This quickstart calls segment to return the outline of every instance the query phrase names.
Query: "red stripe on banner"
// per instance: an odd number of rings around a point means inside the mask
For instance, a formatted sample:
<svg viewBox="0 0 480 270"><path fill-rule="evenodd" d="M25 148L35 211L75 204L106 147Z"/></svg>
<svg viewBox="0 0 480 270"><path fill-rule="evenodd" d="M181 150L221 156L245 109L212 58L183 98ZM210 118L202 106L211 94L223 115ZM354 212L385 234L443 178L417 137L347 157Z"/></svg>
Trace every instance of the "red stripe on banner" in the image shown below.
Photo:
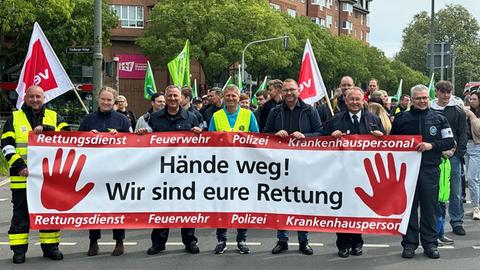
<svg viewBox="0 0 480 270"><path fill-rule="evenodd" d="M408 136L384 136L378 139L372 135L347 135L337 139L330 136L314 137L298 140L291 138L280 138L271 134L245 133L219 132L204 132L200 134L194 134L190 132L165 132L151 133L144 135L138 135L127 133L120 133L113 135L108 133L76 132L47 132L37 135L30 131L29 138L29 146L69 147L119 148L124 147L134 148L149 147L240 147L255 148L301 150L346 151L414 151L416 146L422 141L421 136L414 135Z"/></svg>
<svg viewBox="0 0 480 270"><path fill-rule="evenodd" d="M363 218L351 217L317 216L286 214L251 213L207 212L143 212L139 213L48 213L42 214L30 213L30 222L31 228L40 230L63 229L81 230L88 229L117 229L121 228L128 229L155 228L245 228L268 229L278 229L323 232L334 232L376 234L389 234L398 235L401 219L395 218Z"/></svg>

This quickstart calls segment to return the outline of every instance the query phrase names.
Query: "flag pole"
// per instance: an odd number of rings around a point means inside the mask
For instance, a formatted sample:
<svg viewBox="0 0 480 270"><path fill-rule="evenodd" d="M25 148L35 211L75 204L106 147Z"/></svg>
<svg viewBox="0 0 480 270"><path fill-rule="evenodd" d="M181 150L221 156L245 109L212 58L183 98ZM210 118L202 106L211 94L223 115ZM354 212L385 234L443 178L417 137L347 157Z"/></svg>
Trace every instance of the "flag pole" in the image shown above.
<svg viewBox="0 0 480 270"><path fill-rule="evenodd" d="M73 90L79 101L86 113L89 114L89 111L81 98L78 92L75 88L71 89Z"/></svg>

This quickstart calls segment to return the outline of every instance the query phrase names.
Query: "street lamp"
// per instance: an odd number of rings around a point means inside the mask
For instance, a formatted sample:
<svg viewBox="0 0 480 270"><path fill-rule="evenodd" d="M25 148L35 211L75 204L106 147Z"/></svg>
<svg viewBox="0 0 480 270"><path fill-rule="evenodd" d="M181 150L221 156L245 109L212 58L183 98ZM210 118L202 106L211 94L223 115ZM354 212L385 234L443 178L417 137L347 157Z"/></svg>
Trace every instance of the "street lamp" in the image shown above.
<svg viewBox="0 0 480 270"><path fill-rule="evenodd" d="M267 39L253 41L247 44L244 48L242 55L241 71L242 79L243 82L246 83L245 76L245 53L247 49L250 45L266 42L271 41L283 39L284 41L284 48L286 49L288 46L288 41L289 37L286 32L286 34L284 36L271 38Z"/></svg>
<svg viewBox="0 0 480 270"><path fill-rule="evenodd" d="M116 89L119 95L120 92L119 77L119 57L115 56L113 59L113 61L115 64L115 77Z"/></svg>

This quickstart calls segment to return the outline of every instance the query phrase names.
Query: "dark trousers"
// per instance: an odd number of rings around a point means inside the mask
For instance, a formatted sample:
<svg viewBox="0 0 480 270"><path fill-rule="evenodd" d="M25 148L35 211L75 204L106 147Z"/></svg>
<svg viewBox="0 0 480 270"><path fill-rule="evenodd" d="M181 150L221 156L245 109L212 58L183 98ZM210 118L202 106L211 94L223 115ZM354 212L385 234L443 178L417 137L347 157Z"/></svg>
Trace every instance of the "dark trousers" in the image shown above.
<svg viewBox="0 0 480 270"><path fill-rule="evenodd" d="M336 244L338 249L340 250L354 248L362 248L364 243L363 239L362 238L362 234L341 233L337 233L337 237Z"/></svg>
<svg viewBox="0 0 480 270"><path fill-rule="evenodd" d="M419 244L419 233L421 243L424 249L427 249L438 246L437 237L438 239L438 232L436 226L436 212L438 208L438 202L439 182L440 172L438 167L421 167L420 170L413 202L410 218L406 235L403 236L402 247L416 249ZM420 223L419 225L418 208L420 206Z"/></svg>
<svg viewBox="0 0 480 270"><path fill-rule="evenodd" d="M14 252L23 253L27 252L28 246L28 237L30 225L29 222L29 215L26 192L26 189L12 189L12 195L13 213L11 221L11 225L8 233L10 238L16 240L10 240L10 247ZM42 249L51 246L58 246L59 243L57 239L56 243L52 243L50 240L49 243L41 243ZM59 230L40 230L40 235L45 234L56 232L59 232ZM21 236L22 240L17 240L18 236Z"/></svg>
<svg viewBox="0 0 480 270"><path fill-rule="evenodd" d="M169 232L169 228L162 228L160 229L153 229L151 235L151 237L152 245L157 246L164 246L166 243L168 239ZM194 236L195 230L194 228L183 228L182 227L181 232L182 241L185 246L187 246L192 243L197 243L198 239Z"/></svg>
<svg viewBox="0 0 480 270"><path fill-rule="evenodd" d="M124 240L125 238L125 229L113 229L113 239L119 241ZM89 230L89 239L92 240L97 240L101 238L101 231L96 229L94 230Z"/></svg>
<svg viewBox="0 0 480 270"><path fill-rule="evenodd" d="M227 241L227 229L223 228L218 228L216 231L217 240L220 242L224 242ZM247 229L237 229L237 233L236 240L238 242L245 242L247 238Z"/></svg>

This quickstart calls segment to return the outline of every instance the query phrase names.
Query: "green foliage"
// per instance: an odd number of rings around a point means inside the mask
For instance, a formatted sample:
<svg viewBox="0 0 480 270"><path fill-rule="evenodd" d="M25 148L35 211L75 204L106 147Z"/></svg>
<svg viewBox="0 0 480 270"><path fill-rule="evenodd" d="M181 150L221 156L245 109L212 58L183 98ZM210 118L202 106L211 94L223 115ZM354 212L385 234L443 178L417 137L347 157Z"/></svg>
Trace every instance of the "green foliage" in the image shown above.
<svg viewBox="0 0 480 270"><path fill-rule="evenodd" d="M28 49L28 44L32 32L34 21L38 22L63 65L67 70L71 64L71 57L66 54L66 48L72 46L93 45L93 26L94 20L92 0L5 0L1 2L0 11L0 69L10 67L23 62L25 56ZM107 45L110 38L110 34L108 30L114 28L118 22L118 18L109 9L106 0L103 0L103 42ZM88 63L91 62L91 55L86 55L80 60Z"/></svg>
<svg viewBox="0 0 480 270"><path fill-rule="evenodd" d="M276 78L298 78L302 56L306 40L310 39L315 55L325 83L328 89L336 88L341 77L345 75L353 76L357 84L368 82L371 77L379 79L381 88L389 90L391 94L395 93L401 78L405 81L405 86L426 82L426 77L397 62L391 62L380 50L348 36L334 37L327 30L311 22L308 17L300 16L294 18L272 9L266 0L190 0L186 6L182 1L166 0L157 3L150 15L151 22L143 37L137 39L137 43L152 60L154 65L164 66L181 51L187 38L191 41L190 55L192 59L197 59L204 71L208 84L225 81L228 77L227 70L235 63L241 62L242 49L251 41L281 36L288 32L289 38L289 48L285 50L281 41L254 44L248 48L245 56L246 70L256 78L262 79L266 74Z"/></svg>
<svg viewBox="0 0 480 270"><path fill-rule="evenodd" d="M463 85L467 82L473 80L480 80L480 25L469 11L460 5L449 5L435 13L435 42L446 42L454 45L454 52L456 56L456 83L457 95L461 93L459 89L463 89ZM403 30L403 40L402 47L396 59L403 62L408 66L423 73L428 76L429 72L427 65L427 46L430 42L430 15L426 12L422 12L414 16L413 21ZM445 79L451 79L451 70L446 73ZM435 79L440 80L439 71L437 69Z"/></svg>

